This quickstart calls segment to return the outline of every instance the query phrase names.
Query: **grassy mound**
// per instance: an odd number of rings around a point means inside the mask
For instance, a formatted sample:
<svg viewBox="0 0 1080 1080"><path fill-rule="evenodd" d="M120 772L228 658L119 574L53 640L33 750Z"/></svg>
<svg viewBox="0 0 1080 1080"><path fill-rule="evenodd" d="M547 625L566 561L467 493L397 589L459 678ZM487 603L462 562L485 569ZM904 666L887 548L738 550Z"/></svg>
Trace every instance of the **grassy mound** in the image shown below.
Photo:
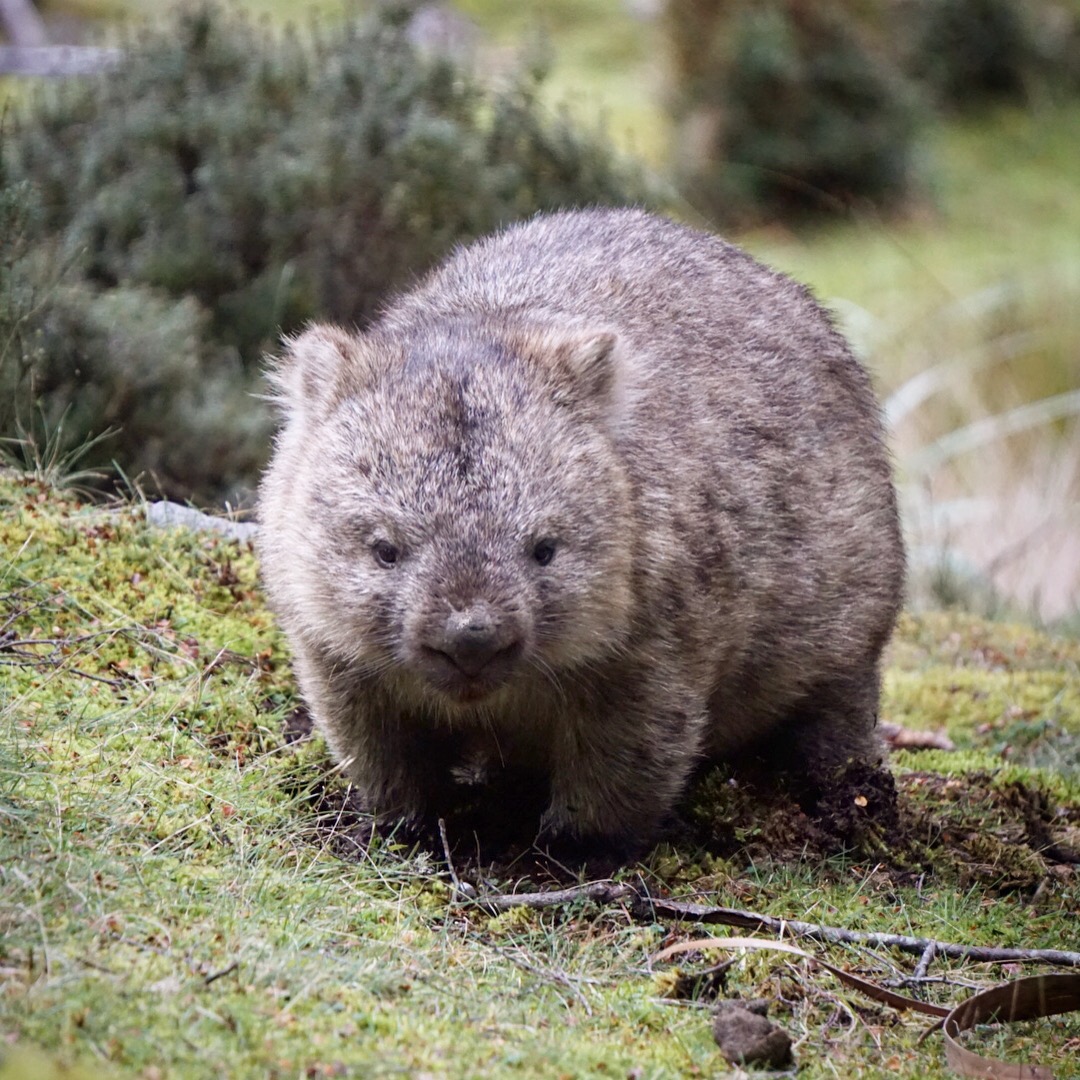
<svg viewBox="0 0 1080 1080"><path fill-rule="evenodd" d="M0 1079L41 1077L74 1063L85 1077L478 1075L652 1077L708 1076L723 1067L702 1001L666 998L672 984L646 971L648 955L695 930L636 920L622 907L518 908L495 917L450 899L448 870L437 856L367 835L319 740L304 737L283 642L262 602L251 548L215 535L151 529L137 506L94 507L14 473L0 473L0 1012ZM796 919L969 943L1069 949L1080 908L1076 853L1080 843L1080 644L953 615L904 619L886 680L885 716L914 728L944 727L959 749L895 754L893 819L864 779L825 807L785 809L712 776L693 795L697 820L713 821L712 843L671 842L622 875L653 890ZM772 997L772 1017L794 1036L801 1077L848 1076L944 1077L940 1043L916 1044L926 1022L863 1000L801 962L752 953L722 973L727 997ZM1067 1017L1025 1025L987 1049L1019 1060L1036 1057L1067 1072L1080 1021ZM947 1002L1020 971L942 960L912 992ZM912 957L833 946L831 959L881 983L911 973ZM502 889L543 885L504 865L490 883Z"/></svg>

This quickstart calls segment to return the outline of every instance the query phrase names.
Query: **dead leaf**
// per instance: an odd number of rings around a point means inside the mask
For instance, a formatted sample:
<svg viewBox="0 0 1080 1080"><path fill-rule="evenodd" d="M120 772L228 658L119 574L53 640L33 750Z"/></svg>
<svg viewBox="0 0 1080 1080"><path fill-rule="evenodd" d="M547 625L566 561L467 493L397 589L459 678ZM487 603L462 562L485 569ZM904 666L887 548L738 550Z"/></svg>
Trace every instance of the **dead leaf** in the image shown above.
<svg viewBox="0 0 1080 1080"><path fill-rule="evenodd" d="M882 722L879 726L879 730L890 749L937 749L951 751L955 749L955 745L943 731L916 731L894 723Z"/></svg>

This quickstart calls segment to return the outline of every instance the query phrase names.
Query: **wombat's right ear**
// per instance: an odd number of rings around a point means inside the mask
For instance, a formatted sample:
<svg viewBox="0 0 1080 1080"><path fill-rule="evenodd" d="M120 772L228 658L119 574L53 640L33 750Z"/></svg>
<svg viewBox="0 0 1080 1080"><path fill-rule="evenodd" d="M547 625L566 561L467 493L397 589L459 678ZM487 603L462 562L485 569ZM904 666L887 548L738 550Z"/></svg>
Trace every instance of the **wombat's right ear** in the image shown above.
<svg viewBox="0 0 1080 1080"><path fill-rule="evenodd" d="M617 334L607 330L583 333L559 340L552 344L550 366L557 381L555 399L565 404L603 399L609 395L615 382L616 366L613 355L618 342Z"/></svg>
<svg viewBox="0 0 1080 1080"><path fill-rule="evenodd" d="M347 389L363 382L370 368L369 351L359 337L340 328L328 325L312 325L298 335L284 339L284 351L280 358L272 359L266 375L275 389L274 398L286 413L318 413L341 398Z"/></svg>

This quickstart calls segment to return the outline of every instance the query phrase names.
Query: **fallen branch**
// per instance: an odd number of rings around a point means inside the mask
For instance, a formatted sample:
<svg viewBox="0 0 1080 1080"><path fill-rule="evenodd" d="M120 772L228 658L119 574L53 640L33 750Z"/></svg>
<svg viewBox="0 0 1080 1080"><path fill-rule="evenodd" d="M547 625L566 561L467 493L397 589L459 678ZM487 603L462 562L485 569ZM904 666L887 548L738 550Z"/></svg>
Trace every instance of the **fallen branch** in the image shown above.
<svg viewBox="0 0 1080 1080"><path fill-rule="evenodd" d="M475 898L477 892L470 884L462 882L456 872L452 858L451 849L447 834L445 820L441 817L438 821L438 828L447 865L455 893L463 897Z"/></svg>
<svg viewBox="0 0 1080 1080"><path fill-rule="evenodd" d="M931 941L927 946L913 972L912 978L918 980L926 977L927 973L937 951L937 942Z"/></svg>
<svg viewBox="0 0 1080 1080"><path fill-rule="evenodd" d="M120 49L94 46L40 45L36 46L0 46L0 74L20 76L53 77L64 77L95 74L115 66L124 58Z"/></svg>
<svg viewBox="0 0 1080 1080"><path fill-rule="evenodd" d="M235 960L224 968L206 975L203 978L203 984L207 986L218 980L236 971L239 967L239 960Z"/></svg>
<svg viewBox="0 0 1080 1080"><path fill-rule="evenodd" d="M725 925L836 944L855 944L874 947L888 947L921 956L943 956L975 962L1028 962L1080 968L1080 952L1046 949L1003 948L967 945L895 934L860 931L787 919L741 910L652 897L632 885L605 880L565 889L546 892L471 896L464 890L460 898L474 902L493 914L516 907L547 908L588 901L604 906L624 904L636 918L675 919L704 924Z"/></svg>

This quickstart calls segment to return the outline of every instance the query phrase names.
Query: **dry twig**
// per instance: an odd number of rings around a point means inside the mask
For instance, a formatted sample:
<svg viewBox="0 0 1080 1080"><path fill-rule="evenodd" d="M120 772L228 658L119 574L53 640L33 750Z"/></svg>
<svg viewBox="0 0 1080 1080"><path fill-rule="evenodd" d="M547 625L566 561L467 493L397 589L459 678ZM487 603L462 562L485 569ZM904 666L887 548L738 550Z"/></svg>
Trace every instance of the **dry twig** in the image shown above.
<svg viewBox="0 0 1080 1080"><path fill-rule="evenodd" d="M532 893L482 895L475 900L485 910L496 913L520 906L543 908L588 901L604 906L622 904L637 918L667 919L768 931L784 936L799 937L834 944L853 944L893 948L924 957L936 955L976 962L1030 962L1080 968L1080 952L1046 949L1003 948L968 945L896 934L860 931L776 917L742 910L653 897L629 884L604 880L560 890Z"/></svg>
<svg viewBox="0 0 1080 1080"><path fill-rule="evenodd" d="M599 980L581 976L572 976L562 970L546 968L533 964L511 951L494 947L494 951L520 968L542 980L559 986L570 992L582 1006L589 1017L593 1015L592 1008L577 983L597 984Z"/></svg>

